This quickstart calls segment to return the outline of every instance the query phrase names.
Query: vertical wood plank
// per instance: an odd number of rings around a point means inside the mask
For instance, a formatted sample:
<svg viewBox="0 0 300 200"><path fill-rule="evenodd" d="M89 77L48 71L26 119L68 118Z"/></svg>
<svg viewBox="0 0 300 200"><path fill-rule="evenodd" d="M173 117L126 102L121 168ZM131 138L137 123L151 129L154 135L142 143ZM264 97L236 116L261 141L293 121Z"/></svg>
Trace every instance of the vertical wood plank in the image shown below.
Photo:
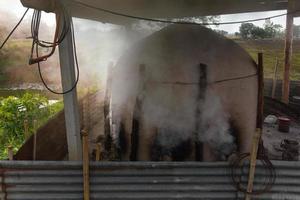
<svg viewBox="0 0 300 200"><path fill-rule="evenodd" d="M279 62L278 57L276 57L276 61L275 63L273 76L272 85L272 91L271 96L274 100L275 98L276 91L277 81L277 74Z"/></svg>
<svg viewBox="0 0 300 200"><path fill-rule="evenodd" d="M89 200L90 198L90 188L89 171L89 151L88 136L88 132L84 130L82 132L82 146L83 152L82 156L83 162L83 184L84 196L84 200Z"/></svg>
<svg viewBox="0 0 300 200"><path fill-rule="evenodd" d="M288 14L286 17L286 30L285 49L284 69L283 82L283 92L282 101L287 104L289 103L290 83L290 73L292 54L293 32L293 21L294 15L292 14ZM288 3L288 8L287 12L289 13L293 11L295 4L295 0L289 0Z"/></svg>
<svg viewBox="0 0 300 200"><path fill-rule="evenodd" d="M35 133L33 135L33 160L36 160L36 155L37 147L36 149L37 143L37 131L36 133L37 125L37 120L34 120L33 123L33 127L35 131Z"/></svg>
<svg viewBox="0 0 300 200"><path fill-rule="evenodd" d="M261 129L263 125L263 115L264 97L264 77L263 60L263 53L258 53L258 73L257 71L258 77L258 96L257 113L257 128L259 128Z"/></svg>

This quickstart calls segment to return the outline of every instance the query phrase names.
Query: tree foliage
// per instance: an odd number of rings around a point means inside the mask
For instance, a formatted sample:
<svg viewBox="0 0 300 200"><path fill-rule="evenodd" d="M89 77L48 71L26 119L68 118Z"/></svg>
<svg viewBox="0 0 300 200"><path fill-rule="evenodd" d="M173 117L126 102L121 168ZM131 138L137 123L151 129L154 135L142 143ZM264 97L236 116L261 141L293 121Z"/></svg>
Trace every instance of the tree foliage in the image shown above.
<svg viewBox="0 0 300 200"><path fill-rule="evenodd" d="M279 24L275 24L269 19L267 20L266 21L264 25L265 37L268 38L273 38L277 36L278 35L280 35L282 26Z"/></svg>
<svg viewBox="0 0 300 200"><path fill-rule="evenodd" d="M294 38L300 38L300 25L294 25L293 30L293 34Z"/></svg>
<svg viewBox="0 0 300 200"><path fill-rule="evenodd" d="M140 20L140 21L133 23L130 28L134 30L146 32L150 32L157 31L171 24L167 23L161 23L150 21L146 21ZM215 23L219 22L220 16L216 15L214 16L204 16L190 17L186 17L174 19L166 19L164 20L168 20L180 22L186 22L203 23Z"/></svg>
<svg viewBox="0 0 300 200"><path fill-rule="evenodd" d="M37 128L48 120L55 113L63 107L61 106L49 106L47 98L37 94L26 93L21 97L19 98L11 96L9 97L0 99L0 159L6 158L7 154L7 146L13 146L15 153L25 140L25 128L24 124L27 120L28 128L28 133L31 134L35 132ZM36 121L36 124L33 122Z"/></svg>
<svg viewBox="0 0 300 200"><path fill-rule="evenodd" d="M255 24L249 23L243 23L240 27L239 29L241 37L244 39L248 39L252 37L252 32L255 26L253 25Z"/></svg>
<svg viewBox="0 0 300 200"><path fill-rule="evenodd" d="M269 20L266 20L265 24L264 24L263 28L256 26L252 23L244 23L240 26L239 30L240 32L240 36L244 39L257 39L274 38L277 36L281 35L281 30L282 26L278 24L275 24Z"/></svg>
<svg viewBox="0 0 300 200"><path fill-rule="evenodd" d="M221 35L225 36L228 35L228 32L224 30L222 30L214 29L214 31Z"/></svg>

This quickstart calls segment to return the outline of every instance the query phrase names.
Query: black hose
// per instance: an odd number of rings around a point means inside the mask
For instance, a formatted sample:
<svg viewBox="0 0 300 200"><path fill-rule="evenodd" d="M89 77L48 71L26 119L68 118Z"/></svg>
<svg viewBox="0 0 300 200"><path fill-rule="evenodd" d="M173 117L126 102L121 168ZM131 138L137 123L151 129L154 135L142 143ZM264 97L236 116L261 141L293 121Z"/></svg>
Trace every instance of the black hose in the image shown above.
<svg viewBox="0 0 300 200"><path fill-rule="evenodd" d="M32 44L31 53L31 60L33 57L34 51L37 57L39 57L39 47L46 48L54 48L59 45L61 44L61 43L65 38L68 33L71 33L72 41L72 45L74 52L74 59L76 67L76 78L74 83L71 88L65 91L59 92L55 91L49 87L44 78L42 74L41 65L40 66L40 61L37 62L38 70L40 78L43 84L47 90L55 94L60 94L58 95L66 94L74 90L76 87L79 81L79 68L77 55L76 51L76 47L73 24L70 16L69 16L67 11L61 3L60 9L57 14L58 14L63 17L61 29L59 36L54 40L56 41L52 42L44 41L39 39L39 32L41 16L41 11L35 10L32 17L31 28L31 32L33 40ZM58 22L57 25L58 27Z"/></svg>
<svg viewBox="0 0 300 200"><path fill-rule="evenodd" d="M243 175L242 170L245 165L244 165L243 161L250 158L250 153L244 153L239 155L237 159L234 160L231 164L231 176L233 184L236 188L238 191L249 194L258 195L265 193L271 190L271 189L275 182L276 178L276 174L275 167L264 153L259 154L257 160L261 161L264 169L267 171L266 178L263 184L264 188L257 190L253 190L250 194L247 190L242 184L242 177Z"/></svg>

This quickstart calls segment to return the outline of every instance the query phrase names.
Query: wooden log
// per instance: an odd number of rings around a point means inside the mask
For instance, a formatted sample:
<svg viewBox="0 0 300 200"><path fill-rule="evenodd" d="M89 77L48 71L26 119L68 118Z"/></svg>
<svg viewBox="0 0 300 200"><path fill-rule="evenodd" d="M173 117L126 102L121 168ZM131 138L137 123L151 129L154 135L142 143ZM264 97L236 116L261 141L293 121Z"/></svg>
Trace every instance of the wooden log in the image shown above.
<svg viewBox="0 0 300 200"><path fill-rule="evenodd" d="M274 70L272 84L272 92L271 96L274 100L275 98L276 91L277 81L277 74L279 62L278 57L276 57L276 61L274 66Z"/></svg>
<svg viewBox="0 0 300 200"><path fill-rule="evenodd" d="M82 153L83 167L83 186L84 196L84 200L89 200L90 198L89 173L89 151L88 136L88 132L84 130L82 130L82 149L83 155Z"/></svg>
<svg viewBox="0 0 300 200"><path fill-rule="evenodd" d="M287 104L289 103L290 83L290 71L292 55L293 32L293 21L294 15L292 14L288 14L286 17L286 30L285 49L284 69L283 82L283 92L282 101ZM293 11L295 4L295 0L289 0L288 3L288 8L287 12L290 13Z"/></svg>

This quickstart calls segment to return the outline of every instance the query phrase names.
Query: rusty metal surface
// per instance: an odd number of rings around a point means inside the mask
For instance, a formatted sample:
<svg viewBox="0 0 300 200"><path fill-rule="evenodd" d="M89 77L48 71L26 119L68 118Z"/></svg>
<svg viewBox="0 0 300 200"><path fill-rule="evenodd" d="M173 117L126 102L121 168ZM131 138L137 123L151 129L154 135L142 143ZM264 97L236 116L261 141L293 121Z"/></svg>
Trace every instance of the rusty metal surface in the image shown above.
<svg viewBox="0 0 300 200"><path fill-rule="evenodd" d="M245 195L236 192L235 188L231 185L228 163L224 162L217 162L211 163L201 162L181 162L179 163L173 162L91 162L91 199L171 199L201 199L210 200L225 199L223 200L243 199ZM40 161L36 162L28 161L0 161L1 175L1 185L5 190L1 189L0 196L7 196L7 200L58 199L82 199L82 164L79 162L59 161ZM253 198L264 200L300 199L300 162L292 162L274 161L277 173L277 178L271 192ZM258 165L256 179L256 183L263 181L263 177L264 171L261 165Z"/></svg>

